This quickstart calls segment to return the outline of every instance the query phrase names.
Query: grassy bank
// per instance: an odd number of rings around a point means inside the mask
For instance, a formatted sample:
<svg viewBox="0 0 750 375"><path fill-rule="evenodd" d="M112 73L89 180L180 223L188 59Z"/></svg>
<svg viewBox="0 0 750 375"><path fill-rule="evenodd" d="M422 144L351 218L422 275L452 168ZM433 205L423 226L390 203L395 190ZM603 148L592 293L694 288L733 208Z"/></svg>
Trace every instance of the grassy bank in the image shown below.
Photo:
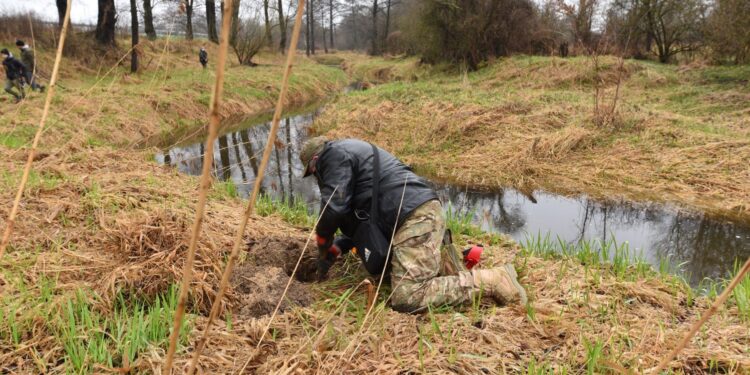
<svg viewBox="0 0 750 375"><path fill-rule="evenodd" d="M101 66L83 65L75 60L63 59L59 93L53 102L49 124L42 146L67 142L88 146L108 145L119 148L130 146L173 142L201 131L207 122L208 107L215 75L213 60L216 53L214 44L207 45L211 59L207 70L202 69L197 59L197 50L201 44L174 40L167 42L161 39L154 42L143 42L141 56L142 72L130 75L128 58L117 64L127 51L102 57ZM263 53L255 59L259 66L252 68L238 65L231 55L225 75L225 90L222 116L230 121L272 110L278 94L283 55ZM321 99L340 90L349 80L339 68L321 65L300 55L295 66L286 102L287 108L307 104ZM42 95L34 94L19 105L13 105L9 95L0 96L0 118L6 126L0 129L0 144L9 148L18 148L26 145L38 122L44 100ZM38 51L41 69L52 67L52 51Z"/></svg>
<svg viewBox="0 0 750 375"><path fill-rule="evenodd" d="M119 61L128 51L115 51L92 62L64 57L58 88L21 207L10 246L0 264L0 373L97 373L115 371L138 373L158 367L165 348L175 304L174 285L181 275L198 181L154 164L150 144L175 142L203 131L214 77L213 63L204 71L197 62L198 43L161 40L141 43L141 73L130 75L128 61ZM243 206L222 183L213 187L196 267L198 276L190 292L190 313L206 312L217 288L219 273ZM45 96L32 92L24 102L15 105L7 95L0 96L0 200L0 225L4 229L28 149L41 114ZM261 53L254 68L239 66L231 59L226 72L225 99L222 114L230 125L234 118L257 115L272 109L277 97L283 56ZM338 91L349 81L343 71L300 57L290 83L287 109L318 100ZM258 219L247 236L289 234L290 228L277 220ZM52 65L52 50L37 50L38 65L44 76ZM214 45L208 45L209 55L216 56ZM181 343L188 344L187 332ZM193 327L193 317L185 325Z"/></svg>
<svg viewBox="0 0 750 375"><path fill-rule="evenodd" d="M436 178L483 187L511 186L527 191L539 188L563 194L585 193L596 198L623 198L674 203L745 221L750 221L750 169L746 166L750 156L750 92L748 67L671 66L639 61L626 61L621 69L616 58L601 57L597 68L590 58L513 57L496 61L471 74L433 72L418 79L388 83L342 98L316 122L319 130L334 137L358 137L377 142L401 157L421 171ZM351 68L364 77L377 74L382 68L377 62L356 64ZM617 97L617 110L610 121L600 121L608 112ZM596 91L601 110L595 111Z"/></svg>
<svg viewBox="0 0 750 375"><path fill-rule="evenodd" d="M121 66L100 81L95 70L66 64L62 90L54 103L54 112L24 198L9 251L0 261L0 373L160 373L175 301L175 285L182 273L196 196L197 179L151 162L153 151L132 146L173 134L186 135L204 120L206 109L197 86L211 81L191 60L193 47L184 44L165 57L165 69L130 77ZM258 356L250 360L245 373L398 373L492 373L607 372L611 362L637 369L648 369L707 307L713 297L696 295L684 284L622 258L613 266L587 252L568 249L566 257L552 255L543 240L521 247L501 237L483 234L458 215L449 221L462 247L471 240L488 244L483 266L514 261L531 296L530 306L497 307L476 302L464 308L437 307L422 315L403 315L387 308L388 288L382 291L372 318L365 320L365 296L358 286L364 276L353 257L335 268L331 279L323 284L304 284L311 306L288 307L275 319ZM249 270L234 281L221 316L200 363L205 373L235 373L243 367L269 319L242 314L255 295L242 283L258 281L260 260L287 253L295 261L312 223L303 205L287 208L264 197L244 236L248 244L237 268ZM228 183L213 183L198 248L186 327L192 329L181 341L176 365L184 367L199 336L245 204ZM673 365L676 372L720 371L739 372L748 371L748 288L746 284ZM37 95L17 107L2 101L0 154L0 228L5 224L32 130L40 113L41 97ZM271 65L251 69L229 67L227 95L231 111L266 110L281 70ZM344 75L303 59L295 69L294 89L299 100L339 88ZM281 293L268 293L261 302L272 307ZM277 267L274 282L286 283L285 271ZM252 95L267 86L267 94ZM258 61L277 61L269 56Z"/></svg>

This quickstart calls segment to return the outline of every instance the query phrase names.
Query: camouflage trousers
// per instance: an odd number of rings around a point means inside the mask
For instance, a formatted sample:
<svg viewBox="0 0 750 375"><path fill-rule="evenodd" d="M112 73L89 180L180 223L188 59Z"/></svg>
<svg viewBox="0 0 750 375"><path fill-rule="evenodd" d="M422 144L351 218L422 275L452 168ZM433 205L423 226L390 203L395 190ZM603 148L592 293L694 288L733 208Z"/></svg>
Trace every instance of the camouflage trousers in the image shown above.
<svg viewBox="0 0 750 375"><path fill-rule="evenodd" d="M435 200L424 203L412 212L397 231L393 240L391 268L391 283L393 290L391 301L393 309L402 312L414 312L424 309L429 305L438 306L446 304L457 305L470 301L473 289L473 277L463 264L463 260L452 245L442 246L446 223L445 215L439 201Z"/></svg>
<svg viewBox="0 0 750 375"><path fill-rule="evenodd" d="M12 95L17 99L21 99L25 97L25 95L22 81L19 77L18 79L6 79L4 89L6 92ZM19 93L17 93L13 90L15 87Z"/></svg>

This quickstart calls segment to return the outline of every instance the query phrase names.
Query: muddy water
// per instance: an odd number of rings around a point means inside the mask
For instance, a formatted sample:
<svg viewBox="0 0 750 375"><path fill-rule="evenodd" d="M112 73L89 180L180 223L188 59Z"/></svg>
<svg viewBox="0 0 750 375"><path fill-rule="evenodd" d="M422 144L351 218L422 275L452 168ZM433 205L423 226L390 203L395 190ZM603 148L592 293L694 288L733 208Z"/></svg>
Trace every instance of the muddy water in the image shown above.
<svg viewBox="0 0 750 375"><path fill-rule="evenodd" d="M472 213L476 224L489 231L504 233L522 242L529 236L550 234L553 240L561 239L571 244L583 240L628 242L631 250L638 252L656 267L661 259L669 259L674 270L678 268L695 286L705 277L715 278L724 277L730 272L736 259L745 260L750 254L750 227L714 220L705 215L656 204L620 202L595 202L584 196L570 198L539 191L527 196L512 189L484 192L451 185L435 186L444 201L450 201L453 209ZM293 197L303 200L311 210L317 210L319 193L314 179L302 179L302 166L298 158L301 145L307 135L307 128L315 119L317 111L286 118L282 121L263 185L263 192L282 199ZM242 197L248 196L257 175L264 144L270 130L270 123L257 124L248 123L236 128L243 130L221 135L214 145L214 175L221 180L231 180ZM174 147L156 155L157 162L176 167L180 172L196 175L200 174L205 147L202 143Z"/></svg>

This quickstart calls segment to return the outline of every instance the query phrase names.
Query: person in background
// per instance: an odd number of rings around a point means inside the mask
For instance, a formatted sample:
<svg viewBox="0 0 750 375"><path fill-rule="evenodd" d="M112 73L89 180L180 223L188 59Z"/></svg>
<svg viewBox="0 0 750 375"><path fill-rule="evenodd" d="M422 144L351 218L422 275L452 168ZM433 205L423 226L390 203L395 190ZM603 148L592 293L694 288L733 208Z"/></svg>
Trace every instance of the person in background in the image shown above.
<svg viewBox="0 0 750 375"><path fill-rule="evenodd" d="M35 77L36 72L35 67L35 59L33 50L22 40L17 40L15 44L19 47L21 55L21 61L25 67L25 74L24 76L26 83L30 85L31 89L37 91L44 92L45 86L37 84Z"/></svg>
<svg viewBox="0 0 750 375"><path fill-rule="evenodd" d="M0 49L0 55L3 59L2 63L4 67L6 75L5 91L14 96L16 102L20 102L25 96L23 85L23 81L25 74L25 66L19 61L15 59L8 49ZM13 89L18 88L19 93L16 93Z"/></svg>
<svg viewBox="0 0 750 375"><path fill-rule="evenodd" d="M207 52L204 47L201 47L199 53L199 60L205 70L206 66L207 67L208 60L208 56Z"/></svg>

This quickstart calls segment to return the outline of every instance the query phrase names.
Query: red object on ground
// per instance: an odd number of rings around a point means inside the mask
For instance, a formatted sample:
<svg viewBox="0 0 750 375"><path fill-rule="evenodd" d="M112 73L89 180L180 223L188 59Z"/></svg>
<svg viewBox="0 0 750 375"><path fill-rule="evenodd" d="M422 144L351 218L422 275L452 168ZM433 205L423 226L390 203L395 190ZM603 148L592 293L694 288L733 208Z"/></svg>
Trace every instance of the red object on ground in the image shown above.
<svg viewBox="0 0 750 375"><path fill-rule="evenodd" d="M480 245L474 245L473 247L464 251L464 258L465 266L470 270L479 262L481 255L483 251L483 247Z"/></svg>

